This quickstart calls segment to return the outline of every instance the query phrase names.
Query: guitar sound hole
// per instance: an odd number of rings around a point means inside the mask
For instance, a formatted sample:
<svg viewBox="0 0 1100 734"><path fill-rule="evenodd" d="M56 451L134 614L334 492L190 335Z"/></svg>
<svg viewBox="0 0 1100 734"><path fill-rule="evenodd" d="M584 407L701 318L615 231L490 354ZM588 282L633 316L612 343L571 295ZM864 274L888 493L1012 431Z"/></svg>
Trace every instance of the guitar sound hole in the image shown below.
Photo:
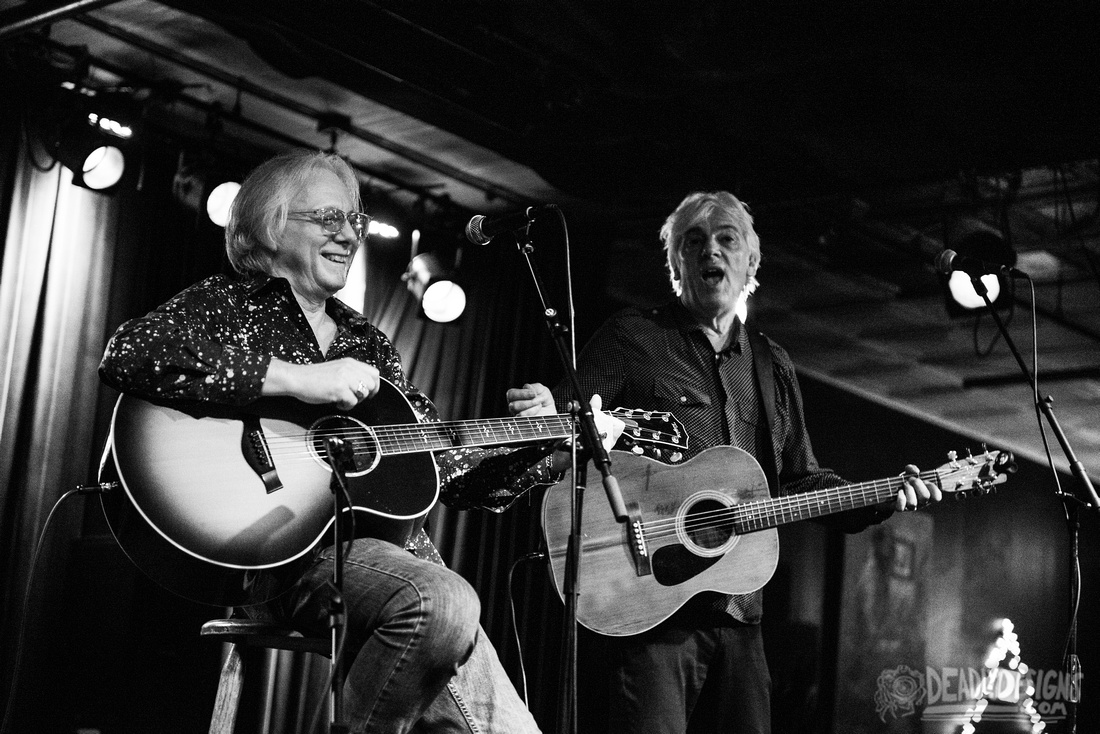
<svg viewBox="0 0 1100 734"><path fill-rule="evenodd" d="M316 457L328 466L328 450L326 445L329 437L340 438L350 450L352 468L347 472L351 476L359 475L369 472L379 461L379 451L375 434L365 425L349 417L336 415L323 418L314 423L310 430L310 446Z"/></svg>
<svg viewBox="0 0 1100 734"><path fill-rule="evenodd" d="M687 512L684 519L684 529L690 540L700 547L706 549L716 549L727 543L733 534L732 520L726 510L727 506L713 499L704 499L695 503Z"/></svg>

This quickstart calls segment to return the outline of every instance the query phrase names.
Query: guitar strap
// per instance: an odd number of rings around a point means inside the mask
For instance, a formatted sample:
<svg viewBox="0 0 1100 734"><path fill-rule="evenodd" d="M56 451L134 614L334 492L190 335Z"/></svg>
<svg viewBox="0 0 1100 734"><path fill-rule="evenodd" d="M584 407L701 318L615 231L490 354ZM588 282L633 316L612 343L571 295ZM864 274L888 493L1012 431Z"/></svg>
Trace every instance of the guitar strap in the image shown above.
<svg viewBox="0 0 1100 734"><path fill-rule="evenodd" d="M771 495L779 497L779 482L773 440L773 428L775 424L775 384L771 352L767 337L752 325L745 325L752 351L757 382L759 403L765 418L765 424L758 433L758 449L760 456L768 457L768 461L760 461L767 478Z"/></svg>

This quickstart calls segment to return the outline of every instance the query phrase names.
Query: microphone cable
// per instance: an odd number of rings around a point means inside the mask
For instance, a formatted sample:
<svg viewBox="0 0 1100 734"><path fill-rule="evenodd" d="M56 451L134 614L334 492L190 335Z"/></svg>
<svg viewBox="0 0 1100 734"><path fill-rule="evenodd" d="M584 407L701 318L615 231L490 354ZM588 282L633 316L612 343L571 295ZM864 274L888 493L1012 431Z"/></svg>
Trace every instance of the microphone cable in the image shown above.
<svg viewBox="0 0 1100 734"><path fill-rule="evenodd" d="M119 486L117 482L103 482L89 485L81 485L62 494L53 505L45 520L33 554L29 574L21 608L19 629L12 661L12 673L3 720L0 724L0 734L8 734L18 689L25 638L28 622L29 603L37 569L54 516L64 502L74 495L104 493L115 489Z"/></svg>

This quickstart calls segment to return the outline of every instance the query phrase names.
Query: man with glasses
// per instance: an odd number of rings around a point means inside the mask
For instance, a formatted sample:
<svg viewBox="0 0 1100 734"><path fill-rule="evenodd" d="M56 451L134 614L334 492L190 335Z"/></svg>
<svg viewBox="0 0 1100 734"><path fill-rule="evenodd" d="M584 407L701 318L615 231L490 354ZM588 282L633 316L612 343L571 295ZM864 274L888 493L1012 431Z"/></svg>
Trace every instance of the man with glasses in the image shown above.
<svg viewBox="0 0 1100 734"><path fill-rule="evenodd" d="M439 420L435 407L404 376L398 355L386 337L359 314L333 297L344 286L353 256L366 239L369 217L362 212L358 181L349 166L335 154L296 152L276 157L258 167L243 183L226 226L226 251L238 277L214 276L188 288L148 315L123 324L109 343L100 370L102 380L118 390L151 401L244 406L265 397L290 397L310 404L333 404L347 411L376 395L385 379L405 395L418 421ZM479 623L480 602L469 583L446 567L422 529L415 529L405 547L367 536L354 541L343 572L348 625L345 720L355 732L435 731L520 733L537 731L536 724L515 691ZM535 484L549 482L550 443L514 449L460 449L435 454L445 502L500 509ZM265 610L315 636L328 634L334 550L330 546L290 591L268 603Z"/></svg>

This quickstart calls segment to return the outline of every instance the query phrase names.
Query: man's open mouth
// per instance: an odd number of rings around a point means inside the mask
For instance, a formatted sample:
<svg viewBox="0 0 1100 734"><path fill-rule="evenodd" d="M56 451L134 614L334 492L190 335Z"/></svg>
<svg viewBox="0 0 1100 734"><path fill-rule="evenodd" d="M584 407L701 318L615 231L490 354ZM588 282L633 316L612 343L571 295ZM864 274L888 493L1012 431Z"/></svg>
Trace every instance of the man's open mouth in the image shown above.
<svg viewBox="0 0 1100 734"><path fill-rule="evenodd" d="M724 277L724 272L721 268L713 267L704 267L701 272L701 276L704 281L710 285L717 285Z"/></svg>

